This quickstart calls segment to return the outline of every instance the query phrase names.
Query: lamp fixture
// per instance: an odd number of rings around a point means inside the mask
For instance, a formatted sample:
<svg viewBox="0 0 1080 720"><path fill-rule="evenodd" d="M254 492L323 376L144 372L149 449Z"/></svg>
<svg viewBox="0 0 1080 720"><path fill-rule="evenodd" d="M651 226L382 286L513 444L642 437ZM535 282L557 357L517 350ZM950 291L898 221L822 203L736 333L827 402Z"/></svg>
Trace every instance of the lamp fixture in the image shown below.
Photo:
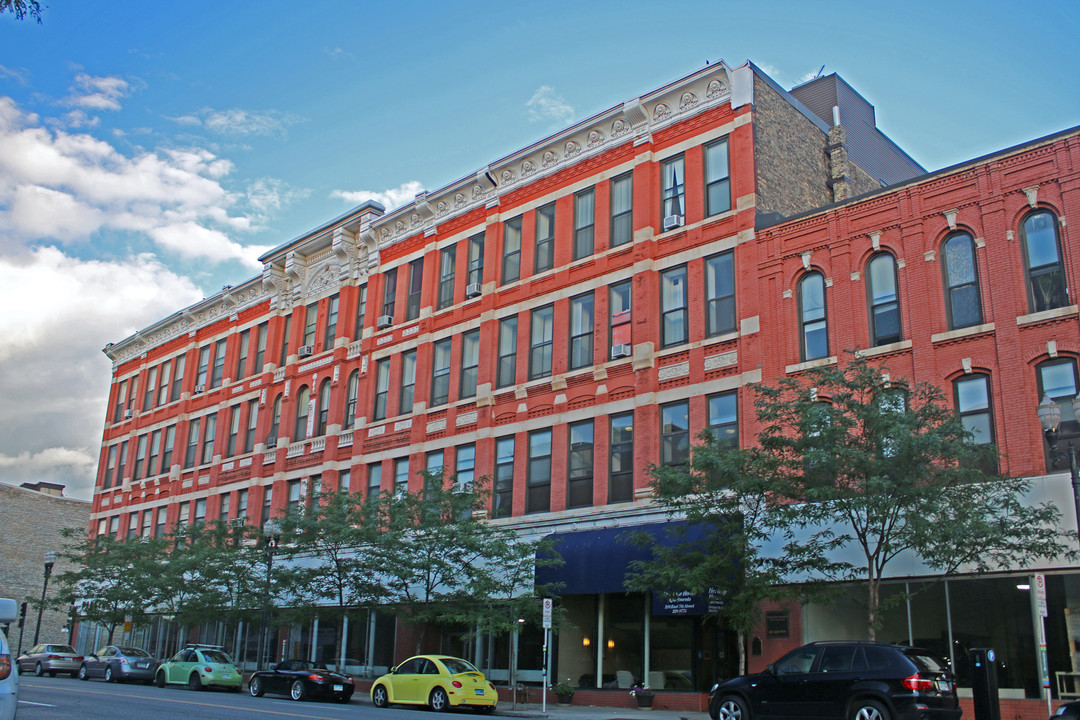
<svg viewBox="0 0 1080 720"><path fill-rule="evenodd" d="M609 650L613 650L615 645L614 640L612 639L608 639L607 644L608 651Z"/></svg>
<svg viewBox="0 0 1080 720"><path fill-rule="evenodd" d="M591 646L591 640L590 638L586 636L587 637L583 637L582 642L583 647L587 647L586 648Z"/></svg>

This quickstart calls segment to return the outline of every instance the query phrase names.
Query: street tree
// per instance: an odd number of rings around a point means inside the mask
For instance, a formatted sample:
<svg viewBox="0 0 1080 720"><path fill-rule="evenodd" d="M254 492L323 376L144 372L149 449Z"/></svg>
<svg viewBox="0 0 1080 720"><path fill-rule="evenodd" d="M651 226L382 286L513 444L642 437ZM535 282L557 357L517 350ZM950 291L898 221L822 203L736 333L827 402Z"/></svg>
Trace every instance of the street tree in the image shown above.
<svg viewBox="0 0 1080 720"><path fill-rule="evenodd" d="M42 23L41 14L45 7L37 0L0 0L0 14L7 12L12 13L17 20L21 20L28 16L34 19L40 24Z"/></svg>

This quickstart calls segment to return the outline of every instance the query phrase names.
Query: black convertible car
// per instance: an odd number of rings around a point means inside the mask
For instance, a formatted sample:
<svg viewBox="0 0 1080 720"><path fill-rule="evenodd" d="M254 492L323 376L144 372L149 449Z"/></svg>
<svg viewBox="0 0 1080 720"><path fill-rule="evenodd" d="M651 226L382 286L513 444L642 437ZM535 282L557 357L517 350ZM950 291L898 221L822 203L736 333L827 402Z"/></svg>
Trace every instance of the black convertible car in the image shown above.
<svg viewBox="0 0 1080 720"><path fill-rule="evenodd" d="M342 703L348 703L354 691L354 684L351 678L340 673L328 670L324 665L302 660L287 660L275 665L271 665L269 670L256 671L249 679L249 691L252 696L260 697L266 693L289 695L293 700L303 700L308 698L333 700Z"/></svg>

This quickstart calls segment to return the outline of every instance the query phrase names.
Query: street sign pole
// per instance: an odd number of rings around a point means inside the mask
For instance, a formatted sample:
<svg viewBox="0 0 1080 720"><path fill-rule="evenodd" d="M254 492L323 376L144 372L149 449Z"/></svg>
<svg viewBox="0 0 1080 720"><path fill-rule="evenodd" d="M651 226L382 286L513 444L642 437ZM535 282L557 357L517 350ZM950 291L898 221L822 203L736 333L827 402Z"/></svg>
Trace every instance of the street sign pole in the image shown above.
<svg viewBox="0 0 1080 720"><path fill-rule="evenodd" d="M1042 691L1046 699L1048 717L1052 716L1052 705L1049 672L1045 624L1045 620L1048 615L1046 581L1045 574L1036 574L1031 579L1032 596L1035 602L1038 619L1036 625L1038 633L1040 672L1042 684Z"/></svg>
<svg viewBox="0 0 1080 720"><path fill-rule="evenodd" d="M543 677L542 690L542 712L546 714L546 700L551 672L552 661L550 649L552 621L553 600L550 598L542 598L542 614L544 633L544 667L542 673Z"/></svg>

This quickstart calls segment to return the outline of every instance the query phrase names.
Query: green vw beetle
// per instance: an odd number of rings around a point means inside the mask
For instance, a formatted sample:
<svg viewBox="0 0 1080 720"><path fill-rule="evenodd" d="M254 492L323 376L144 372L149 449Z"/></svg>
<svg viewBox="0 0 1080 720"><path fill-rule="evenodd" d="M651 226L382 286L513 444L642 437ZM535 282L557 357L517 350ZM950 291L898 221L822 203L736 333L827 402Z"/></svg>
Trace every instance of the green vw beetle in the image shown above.
<svg viewBox="0 0 1080 720"><path fill-rule="evenodd" d="M187 685L191 690L199 690L205 687L223 687L235 692L241 692L243 680L242 673L220 646L198 645L188 645L174 656L160 664L155 675L155 684L159 687L164 687L169 684Z"/></svg>

